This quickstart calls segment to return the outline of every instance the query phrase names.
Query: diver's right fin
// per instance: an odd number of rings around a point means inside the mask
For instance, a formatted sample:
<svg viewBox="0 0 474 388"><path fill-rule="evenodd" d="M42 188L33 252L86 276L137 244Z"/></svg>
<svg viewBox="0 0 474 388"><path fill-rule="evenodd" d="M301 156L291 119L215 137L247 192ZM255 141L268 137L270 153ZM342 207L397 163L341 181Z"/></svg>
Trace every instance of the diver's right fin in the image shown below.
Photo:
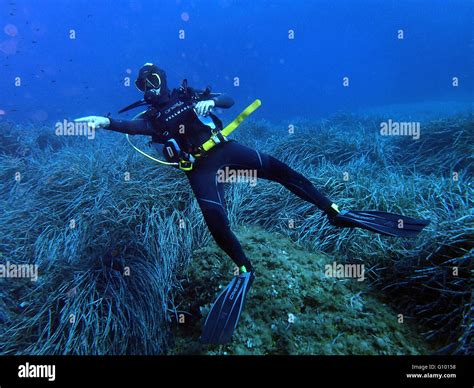
<svg viewBox="0 0 474 388"><path fill-rule="evenodd" d="M422 230L426 226L431 222L428 220L414 218L392 213L377 211L350 211L344 210L329 218L331 223L338 227L358 227L387 236L402 237L416 237Z"/></svg>

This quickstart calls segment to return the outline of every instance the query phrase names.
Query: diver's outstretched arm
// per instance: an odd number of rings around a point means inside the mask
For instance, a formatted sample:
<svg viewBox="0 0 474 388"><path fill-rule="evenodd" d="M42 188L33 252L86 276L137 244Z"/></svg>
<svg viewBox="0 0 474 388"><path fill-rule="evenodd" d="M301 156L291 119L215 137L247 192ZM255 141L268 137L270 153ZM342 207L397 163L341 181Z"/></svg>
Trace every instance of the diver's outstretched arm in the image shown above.
<svg viewBox="0 0 474 388"><path fill-rule="evenodd" d="M87 116L85 117L79 118L74 120L74 122L79 123L87 123L88 125L89 126L94 128L95 129L104 128L109 126L110 122L109 118L101 116Z"/></svg>
<svg viewBox="0 0 474 388"><path fill-rule="evenodd" d="M144 119L128 120L118 120L110 118L110 124L106 129L118 132L125 133L132 135L144 135L151 136L156 135L156 131L153 127L149 120Z"/></svg>
<svg viewBox="0 0 474 388"><path fill-rule="evenodd" d="M117 120L109 117L97 116L89 116L73 120L76 122L86 122L90 125L96 129L102 128L118 132L125 133L132 135L144 135L151 136L157 133L149 122L149 121L144 119L130 120Z"/></svg>

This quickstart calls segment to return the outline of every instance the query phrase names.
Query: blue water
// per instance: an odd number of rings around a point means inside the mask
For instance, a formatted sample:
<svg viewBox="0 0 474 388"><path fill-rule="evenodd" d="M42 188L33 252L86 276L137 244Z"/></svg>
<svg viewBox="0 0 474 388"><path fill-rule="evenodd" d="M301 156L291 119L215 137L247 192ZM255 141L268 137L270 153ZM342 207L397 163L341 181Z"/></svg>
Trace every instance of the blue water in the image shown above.
<svg viewBox="0 0 474 388"><path fill-rule="evenodd" d="M229 93L236 99L236 108L224 113L224 118L231 118L256 97L264 101L258 117L285 121L294 117L312 118L342 110L354 110L379 105L421 103L428 101L473 101L474 73L473 1L293 1L224 1L58 0L0 0L0 120L11 119L17 121L29 120L46 124L69 117L111 113L142 97L132 83L142 63L152 61L167 71L170 85L177 86L185 77L196 89L211 85L214 91ZM452 87L452 77L459 77L459 87ZM349 87L342 86L344 76L349 77ZM404 33L404 40L396 39L400 28ZM131 86L124 86L125 77L131 77ZM15 86L15 77L21 77L21 86ZM184 30L185 39L179 39L179 30ZM70 39L70 29L75 31L76 39ZM240 85L234 86L234 77L239 77ZM294 39L289 39L289 30L294 30Z"/></svg>

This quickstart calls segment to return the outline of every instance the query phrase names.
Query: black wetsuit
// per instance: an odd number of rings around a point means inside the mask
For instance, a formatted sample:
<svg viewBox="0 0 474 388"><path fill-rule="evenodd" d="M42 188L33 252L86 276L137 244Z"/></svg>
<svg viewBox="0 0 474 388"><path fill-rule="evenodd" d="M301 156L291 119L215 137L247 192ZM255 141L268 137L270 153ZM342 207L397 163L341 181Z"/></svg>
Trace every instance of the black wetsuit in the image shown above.
<svg viewBox="0 0 474 388"><path fill-rule="evenodd" d="M201 209L208 228L217 243L239 267L245 266L247 270L252 270L252 266L242 249L238 240L230 228L224 201L223 183L218 180L218 171L226 167L230 169L249 170L256 173L256 177L276 181L301 198L315 205L324 211L329 211L332 202L315 188L308 179L274 157L242 145L235 141L228 141L217 146L209 151L204 157L197 159L192 170L186 174ZM147 135L152 137L152 142L163 143L172 137L177 141L181 149L192 153L210 137L211 129L200 121L193 109L193 104L201 100L210 100L209 95L202 95L190 88L172 90L169 100L160 106L149 109L140 120L112 120L108 129L133 135ZM216 107L227 108L233 105L233 100L225 95L213 95ZM220 121L212 114L217 127L221 126Z"/></svg>

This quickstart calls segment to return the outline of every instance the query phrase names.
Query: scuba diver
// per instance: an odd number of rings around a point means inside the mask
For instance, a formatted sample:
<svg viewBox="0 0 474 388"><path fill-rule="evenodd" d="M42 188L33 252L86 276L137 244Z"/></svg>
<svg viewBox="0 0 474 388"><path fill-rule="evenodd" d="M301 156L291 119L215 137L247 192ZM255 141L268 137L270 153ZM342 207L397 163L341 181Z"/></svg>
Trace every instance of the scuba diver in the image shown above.
<svg viewBox="0 0 474 388"><path fill-rule="evenodd" d="M124 133L132 146L140 153L160 163L174 166L184 171L199 205L210 232L218 245L235 263L239 269L239 273L216 299L205 322L201 339L202 343L221 344L229 342L240 317L247 293L254 279L254 269L230 227L225 205L223 183L217 179L217 175L223 168L255 171L258 177L279 183L299 197L313 204L326 214L331 224L337 227L361 228L387 236L415 237L429 222L391 213L372 211L340 211L334 203L314 187L310 181L284 163L267 154L247 147L227 137L247 116L260 106L260 100L256 100L232 122L224 128L218 117L211 112L213 108L231 108L235 101L226 94L212 93L209 87L204 90L197 90L188 86L186 79L181 86L172 90L168 88L166 73L153 63L146 63L140 70L134 85L144 94L143 99L122 109L119 113L142 106L147 106L146 110L131 120L120 120L109 117L91 116L80 118L75 122L86 122L94 127ZM155 159L134 146L127 135L142 135L151 136L151 144L162 152L166 160Z"/></svg>

